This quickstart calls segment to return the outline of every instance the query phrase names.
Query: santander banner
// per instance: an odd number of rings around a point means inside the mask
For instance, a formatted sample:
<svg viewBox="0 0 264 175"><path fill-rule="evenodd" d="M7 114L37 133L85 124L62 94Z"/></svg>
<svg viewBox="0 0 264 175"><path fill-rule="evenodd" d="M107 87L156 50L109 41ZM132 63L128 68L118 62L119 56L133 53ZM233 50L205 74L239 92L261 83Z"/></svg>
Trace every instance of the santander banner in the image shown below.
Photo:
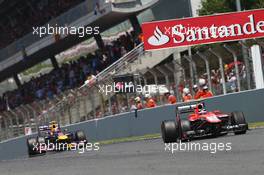
<svg viewBox="0 0 264 175"><path fill-rule="evenodd" d="M249 11L220 14L209 16L204 16L192 18L179 19L153 22L143 23L142 26L145 50L151 50L183 46L190 46L194 45L203 44L213 43L227 41L232 41L244 39L264 37L264 9L255 10Z"/></svg>

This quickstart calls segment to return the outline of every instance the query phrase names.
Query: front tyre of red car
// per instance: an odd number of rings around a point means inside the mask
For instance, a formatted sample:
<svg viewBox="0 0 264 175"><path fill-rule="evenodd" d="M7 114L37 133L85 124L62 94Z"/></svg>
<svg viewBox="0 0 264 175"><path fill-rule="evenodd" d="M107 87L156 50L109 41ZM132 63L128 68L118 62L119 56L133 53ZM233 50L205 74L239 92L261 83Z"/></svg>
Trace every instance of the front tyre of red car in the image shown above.
<svg viewBox="0 0 264 175"><path fill-rule="evenodd" d="M248 123L247 123L245 118L243 112L236 112L238 111L234 112L231 115L231 117L232 125L236 125L240 126L239 129L234 131L235 135L245 134L247 132L248 128Z"/></svg>
<svg viewBox="0 0 264 175"><path fill-rule="evenodd" d="M168 121L163 121L161 125L161 130L162 138L164 143L171 143L176 142L179 136L179 134L178 123L175 121L172 120Z"/></svg>

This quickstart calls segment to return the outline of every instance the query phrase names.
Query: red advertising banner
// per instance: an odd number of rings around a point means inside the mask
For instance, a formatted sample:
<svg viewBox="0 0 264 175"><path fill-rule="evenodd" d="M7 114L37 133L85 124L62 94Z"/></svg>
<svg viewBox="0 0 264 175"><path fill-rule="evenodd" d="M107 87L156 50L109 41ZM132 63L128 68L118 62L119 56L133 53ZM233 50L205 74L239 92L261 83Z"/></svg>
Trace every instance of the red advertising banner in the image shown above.
<svg viewBox="0 0 264 175"><path fill-rule="evenodd" d="M142 26L145 50L150 50L183 46L189 46L203 44L213 43L227 41L232 41L244 39L264 37L264 9L258 9L260 10L255 10L239 12L227 13L210 16L204 16L192 18L187 18L171 20L143 23Z"/></svg>

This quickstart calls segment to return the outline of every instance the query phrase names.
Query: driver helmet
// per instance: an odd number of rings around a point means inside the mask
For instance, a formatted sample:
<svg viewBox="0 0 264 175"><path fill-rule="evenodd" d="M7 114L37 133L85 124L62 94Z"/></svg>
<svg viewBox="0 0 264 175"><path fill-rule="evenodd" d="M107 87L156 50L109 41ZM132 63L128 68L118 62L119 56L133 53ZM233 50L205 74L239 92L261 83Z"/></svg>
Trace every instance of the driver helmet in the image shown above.
<svg viewBox="0 0 264 175"><path fill-rule="evenodd" d="M56 132L58 129L58 125L56 121L51 121L50 124L50 128L52 132Z"/></svg>
<svg viewBox="0 0 264 175"><path fill-rule="evenodd" d="M203 103L199 103L197 106L197 110L199 114L203 114L207 112Z"/></svg>

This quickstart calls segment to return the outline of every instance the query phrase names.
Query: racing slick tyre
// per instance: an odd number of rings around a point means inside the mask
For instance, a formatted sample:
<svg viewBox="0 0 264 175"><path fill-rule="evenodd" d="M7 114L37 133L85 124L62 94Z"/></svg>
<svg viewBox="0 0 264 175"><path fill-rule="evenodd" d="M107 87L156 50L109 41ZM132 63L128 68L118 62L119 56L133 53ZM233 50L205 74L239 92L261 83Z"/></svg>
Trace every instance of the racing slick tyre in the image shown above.
<svg viewBox="0 0 264 175"><path fill-rule="evenodd" d="M39 149L40 147L40 143L43 143L43 140L45 144L45 139L43 137L39 137L37 138L28 138L27 140L28 154L29 156L33 156L38 154L43 154L45 153L44 151L41 153L40 153Z"/></svg>
<svg viewBox="0 0 264 175"><path fill-rule="evenodd" d="M82 142L87 142L86 136L84 132L80 130L81 131L76 131L75 136L76 142L79 142L77 143Z"/></svg>
<svg viewBox="0 0 264 175"><path fill-rule="evenodd" d="M170 120L172 121L163 121L161 125L161 128L162 138L165 144L166 143L171 143L176 142L179 136L179 132L177 131L179 131L178 124L176 121Z"/></svg>
<svg viewBox="0 0 264 175"><path fill-rule="evenodd" d="M245 118L243 112L233 112L231 115L232 126L233 125L244 125L240 127L242 128L237 131L234 131L235 135L245 134L247 132L248 128L248 123L247 123Z"/></svg>
<svg viewBox="0 0 264 175"><path fill-rule="evenodd" d="M37 143L37 139L35 138L28 138L27 141L28 155L31 156L36 155L37 154L37 150L35 150L35 146Z"/></svg>
<svg viewBox="0 0 264 175"><path fill-rule="evenodd" d="M191 131L191 125L189 121L187 120L181 120L181 129L182 133L181 140L182 142L187 141L191 140L190 139L189 135L188 137L188 132Z"/></svg>
<svg viewBox="0 0 264 175"><path fill-rule="evenodd" d="M191 131L191 129L190 122L187 120L181 120L181 126L182 132L186 132Z"/></svg>
<svg viewBox="0 0 264 175"><path fill-rule="evenodd" d="M43 145L47 144L45 142L45 138L43 137L39 137L41 136L37 137L37 141L39 145L45 144ZM46 152L46 150L42 150L42 153L40 154L45 154Z"/></svg>

